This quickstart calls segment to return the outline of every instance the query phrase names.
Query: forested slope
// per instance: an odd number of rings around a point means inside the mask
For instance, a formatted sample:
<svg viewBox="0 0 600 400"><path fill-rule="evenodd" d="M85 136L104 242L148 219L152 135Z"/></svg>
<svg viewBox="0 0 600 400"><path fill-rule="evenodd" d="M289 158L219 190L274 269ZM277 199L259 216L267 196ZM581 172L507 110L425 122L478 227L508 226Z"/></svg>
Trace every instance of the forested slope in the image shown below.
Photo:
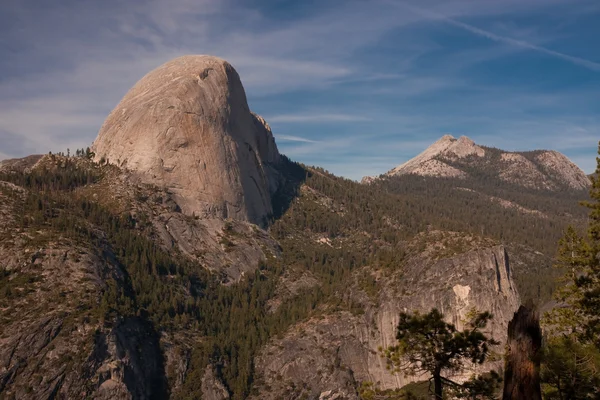
<svg viewBox="0 0 600 400"><path fill-rule="evenodd" d="M428 256L419 262L432 263L504 242L525 254L530 256L535 250L550 253L563 225L579 217L570 206L577 196L569 194L552 199L536 192L507 192L524 207L533 207L539 197L537 211L553 216L545 219L492 202L468 190L494 195L493 189L481 183L456 189L454 181L413 177L385 180L369 186L333 176L320 168L307 168L283 157L280 172L287 182L274 196L274 212L268 233L279 244L275 247L264 238L265 232L244 223L224 219L218 229L219 253L226 257L262 243L263 260L245 268L238 281L230 281L227 265L215 268L206 254L193 254L163 241L165 220L179 219L191 230L198 228L203 220L182 215L162 189L129 181L117 167L93 163L82 150L78 157L46 156L35 165L8 167L0 173L3 221L1 252L2 300L2 337L0 351L9 360L0 378L2 392L21 398L36 398L40 393L53 392L66 396L85 394L112 397L135 390L149 397L193 398L221 386L234 399L246 398L255 387L257 354L274 338L281 337L298 323L321 315L361 315L375 306L386 275L398 280L426 249ZM537 258L533 256L516 271L517 276L527 276ZM140 365L149 356L156 366L146 371ZM41 333L48 337L35 346L31 344ZM27 341L20 332L33 332ZM139 346L148 337L150 347Z"/></svg>

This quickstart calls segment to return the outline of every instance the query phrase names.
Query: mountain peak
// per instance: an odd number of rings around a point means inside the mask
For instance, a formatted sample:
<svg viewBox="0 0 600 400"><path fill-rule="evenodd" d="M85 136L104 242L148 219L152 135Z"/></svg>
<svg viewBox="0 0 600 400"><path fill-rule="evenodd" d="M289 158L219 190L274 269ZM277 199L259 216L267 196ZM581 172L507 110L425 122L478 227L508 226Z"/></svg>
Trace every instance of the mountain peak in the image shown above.
<svg viewBox="0 0 600 400"><path fill-rule="evenodd" d="M587 188L591 182L583 171L562 154L556 151L510 152L482 147L466 136L461 136L457 139L447 133L417 156L387 172L386 176L414 175L438 177L448 177L465 179L469 177L467 171L474 168L485 172L486 176L505 182L535 189L556 190L563 187L579 190ZM372 177L364 177L362 183L369 183L376 179Z"/></svg>
<svg viewBox="0 0 600 400"><path fill-rule="evenodd" d="M462 135L458 140L461 144L462 143L470 145L474 145L476 143L473 140L466 136Z"/></svg>
<svg viewBox="0 0 600 400"><path fill-rule="evenodd" d="M134 172L144 182L169 189L185 214L213 217L227 217L262 224L272 212L270 195L277 187L277 173L272 166L280 159L270 127L264 120L249 110L244 89L238 74L228 62L216 57L204 55L188 55L170 61L150 72L134 85L106 119L93 145L97 160L102 159Z"/></svg>
<svg viewBox="0 0 600 400"><path fill-rule="evenodd" d="M441 143L448 142L452 142L456 140L456 138L450 134L445 134L439 139L435 142L433 143Z"/></svg>
<svg viewBox="0 0 600 400"><path fill-rule="evenodd" d="M394 168L386 174L390 176L408 174L413 174L429 176L452 177L464 177L463 172L439 160L440 156L456 159L464 158L472 155L482 157L485 155L485 150L477 145L468 137L462 136L458 139L447 133L431 145L416 157Z"/></svg>

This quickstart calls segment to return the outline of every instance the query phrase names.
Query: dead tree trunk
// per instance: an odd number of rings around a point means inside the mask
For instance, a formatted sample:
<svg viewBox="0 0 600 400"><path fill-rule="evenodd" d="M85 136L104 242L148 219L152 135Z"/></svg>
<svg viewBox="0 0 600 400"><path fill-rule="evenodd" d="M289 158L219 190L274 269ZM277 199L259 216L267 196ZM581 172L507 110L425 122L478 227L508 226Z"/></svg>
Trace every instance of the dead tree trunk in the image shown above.
<svg viewBox="0 0 600 400"><path fill-rule="evenodd" d="M442 393L443 391L442 387L442 383L441 370L436 368L436 369L433 375L434 380L434 384L435 400L439 400L443 399Z"/></svg>
<svg viewBox="0 0 600 400"><path fill-rule="evenodd" d="M503 400L541 400L540 375L540 356L542 337L539 321L539 317L536 312L521 306L509 323L505 369Z"/></svg>

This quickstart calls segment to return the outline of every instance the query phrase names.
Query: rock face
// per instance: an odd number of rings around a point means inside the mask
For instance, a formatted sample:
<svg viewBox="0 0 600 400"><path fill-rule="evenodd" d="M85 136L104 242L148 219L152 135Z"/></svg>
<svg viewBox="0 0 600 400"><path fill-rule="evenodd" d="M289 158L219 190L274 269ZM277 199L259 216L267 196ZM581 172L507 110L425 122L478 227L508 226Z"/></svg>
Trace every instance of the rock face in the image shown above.
<svg viewBox="0 0 600 400"><path fill-rule="evenodd" d="M0 308L0 398L35 399L70 398L119 399L164 399L181 389L190 368L191 350L202 340L193 329L180 334L162 332L142 316L107 316L103 308L107 292L126 293L131 290L126 266L119 262L112 246L101 229L95 226L93 242L58 231L49 226L29 230L22 225L22 217L16 210L28 200L31 190L3 180L5 175L0 178ZM165 189L159 190L151 186L131 184L130 175L113 166L99 167L87 159L44 156L9 161L0 166L1 173L54 171L58 174L69 165L69 171L102 170L103 181L77 187L77 196L99 202L106 208L132 216L149 216L145 226L154 228L152 237L171 254L177 253L218 274L221 283L231 284L258 267L258 261L278 254L278 245L266 232L247 222L232 220L190 218L180 213ZM202 398L220 400L229 399L227 390L211 368L207 368L201 382ZM29 235L35 231L35 240Z"/></svg>
<svg viewBox="0 0 600 400"><path fill-rule="evenodd" d="M464 158L471 155L481 157L485 156L485 150L476 144L470 139L464 136L457 139L450 135L445 135L420 154L407 162L398 166L387 173L389 175L415 174L429 176L456 177L466 177L465 173L436 159L439 156L446 156L452 158Z"/></svg>
<svg viewBox="0 0 600 400"><path fill-rule="evenodd" d="M561 180L568 183L573 189L584 189L588 188L590 184L590 180L583 171L570 161L567 157L560 153L555 151L545 151L538 155L536 159L543 170L557 177Z"/></svg>
<svg viewBox="0 0 600 400"><path fill-rule="evenodd" d="M270 128L262 118L250 112L243 87L237 73L229 63L216 57L200 55L177 58L148 73L129 91L105 121L92 147L97 160L104 160L137 173L143 182L165 187L175 194L175 199L185 214L207 217L228 217L263 225L272 211L270 196L278 187L277 171L273 168L279 162L279 154Z"/></svg>
<svg viewBox="0 0 600 400"><path fill-rule="evenodd" d="M477 145L470 139L464 136L456 139L450 135L445 135L417 156L387 172L384 176L391 177L411 174L415 175L435 177L467 179L474 173L486 179L496 179L502 183L507 183L521 186L531 189L537 189L553 191L563 189L585 190L589 186L590 181L583 171L562 154L554 151L509 152ZM367 184L372 182L377 178L365 176L361 182Z"/></svg>
<svg viewBox="0 0 600 400"><path fill-rule="evenodd" d="M201 385L202 389L203 399L210 400L227 400L230 398L229 394L224 386L215 376L213 368L210 364L206 369L204 374L202 378Z"/></svg>
<svg viewBox="0 0 600 400"><path fill-rule="evenodd" d="M98 303L109 281L124 286L125 274L114 262L114 256L109 249L92 249L69 239L53 236L49 232L39 231L38 242L33 244L11 216L12 202L20 200L26 191L3 182L0 186L0 216L3 222L0 228L0 289L0 361L0 397L23 399L83 398L106 399L130 399L165 398L167 391L157 333L149 323L135 317L123 318L110 327L83 314Z"/></svg>
<svg viewBox="0 0 600 400"><path fill-rule="evenodd" d="M336 393L345 399L359 399L353 388L363 382L374 382L381 390L399 388L415 380L425 380L427 376L413 377L390 373L379 350L394 344L399 314L403 311L416 311L427 312L436 307L443 312L448 321L463 329L468 314L475 309L481 311L490 311L494 317L485 332L502 343L494 350L501 354L505 342L508 323L521 303L513 281L507 253L503 245L470 251L456 256L441 258L419 255L407 264L407 268L396 276L379 280L381 287L377 301L367 307L364 314L358 315L345 311L338 312L297 325L281 339L275 339L262 351L256 363L262 385L259 389L261 399L285 399L300 398L303 394L310 398L318 398L328 393ZM475 371L483 371L502 366L492 362L481 367L472 366L452 379L458 380L466 379Z"/></svg>

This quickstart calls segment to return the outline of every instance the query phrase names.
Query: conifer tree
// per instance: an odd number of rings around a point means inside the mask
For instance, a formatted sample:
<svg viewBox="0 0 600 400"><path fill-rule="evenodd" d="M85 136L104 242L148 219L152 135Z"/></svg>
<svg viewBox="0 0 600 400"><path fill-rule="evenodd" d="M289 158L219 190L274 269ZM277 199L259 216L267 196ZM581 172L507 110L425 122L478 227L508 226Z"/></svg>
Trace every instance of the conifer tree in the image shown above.
<svg viewBox="0 0 600 400"><path fill-rule="evenodd" d="M588 229L585 237L579 235L574 228L569 227L560 241L557 265L566 270L562 286L557 293L557 299L567 307L559 307L549 314L548 322L556 331L573 333L581 341L594 343L596 347L600 348L600 298L600 157L597 157L597 164L596 173L591 177L590 200L582 204L590 210L588 221Z"/></svg>
<svg viewBox="0 0 600 400"><path fill-rule="evenodd" d="M557 266L566 271L556 295L559 305L547 315L546 323L551 336L547 340L542 367L542 376L545 398L552 399L575 399L596 398L600 393L600 175L600 157L597 157L597 166L595 174L591 177L590 200L583 204L590 210L586 235L582 236L572 227L568 228L559 243Z"/></svg>
<svg viewBox="0 0 600 400"><path fill-rule="evenodd" d="M498 343L492 339L487 337L480 331L492 317L490 313L486 312L476 314L466 328L460 331L452 324L446 323L443 319L443 315L436 309L432 309L429 313L422 315L418 313L410 314L401 312L397 330L398 345L390 347L384 351L384 355L396 372L403 372L414 375L425 373L431 374L434 382L435 399L442 399L444 382L451 382L441 376L444 371L456 371L461 369L466 361L478 364L483 363L489 354L489 346Z"/></svg>
<svg viewBox="0 0 600 400"><path fill-rule="evenodd" d="M581 343L568 335L559 335L548 339L543 355L541 373L543 395L544 399L567 399L571 400L597 398L600 385L600 352L594 345Z"/></svg>

